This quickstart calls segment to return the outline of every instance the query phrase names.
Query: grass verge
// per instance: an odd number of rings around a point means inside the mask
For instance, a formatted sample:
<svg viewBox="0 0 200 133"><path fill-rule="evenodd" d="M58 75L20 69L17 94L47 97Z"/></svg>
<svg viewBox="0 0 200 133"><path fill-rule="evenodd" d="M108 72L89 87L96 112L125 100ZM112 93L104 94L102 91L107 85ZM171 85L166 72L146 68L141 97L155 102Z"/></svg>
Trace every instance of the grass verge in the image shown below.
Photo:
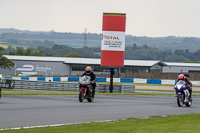
<svg viewBox="0 0 200 133"><path fill-rule="evenodd" d="M2 95L78 95L78 92L74 92L62 91L48 91L32 90L2 90ZM96 93L96 95L161 95L174 96L175 94L176 93L172 94L174 93L169 94L171 93L157 93L153 92L155 93L147 92L136 92L134 93ZM193 96L200 96L200 94L193 94Z"/></svg>
<svg viewBox="0 0 200 133"><path fill-rule="evenodd" d="M78 132L85 133L170 133L174 132L179 133L199 133L200 131L200 114L187 114L183 115L179 115L175 116L176 115L170 116L156 116L148 118L130 118L123 120L115 120L108 122L97 122L85 123L68 125L56 127L51 127L37 128L29 129L11 130L3 131L6 133L58 133L67 133L65 132L72 133L80 133Z"/></svg>
<svg viewBox="0 0 200 133"><path fill-rule="evenodd" d="M78 95L78 92L74 92L60 91L47 91L33 90L2 90L2 95Z"/></svg>

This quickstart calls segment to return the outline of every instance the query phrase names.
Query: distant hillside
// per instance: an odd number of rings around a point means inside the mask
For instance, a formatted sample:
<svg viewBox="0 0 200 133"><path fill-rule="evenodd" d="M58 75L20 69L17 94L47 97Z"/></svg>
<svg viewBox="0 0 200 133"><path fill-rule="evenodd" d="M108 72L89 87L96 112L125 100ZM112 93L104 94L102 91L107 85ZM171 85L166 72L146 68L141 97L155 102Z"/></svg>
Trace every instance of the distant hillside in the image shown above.
<svg viewBox="0 0 200 133"><path fill-rule="evenodd" d="M26 31L19 30L11 28L9 29L0 29L0 40L1 42L5 42L4 44L12 46L29 47L46 46L51 47L56 44L61 44L76 48L79 48L84 46L84 39L85 35L83 34L66 32L64 33L51 31L47 32L38 31L36 32L26 30ZM200 49L200 38L192 37L177 37L173 36L163 37L138 37L130 35L126 35L126 46L132 46L137 43L137 46L141 46L146 45L154 48L158 48L160 50L167 50L172 49L170 50L183 49L189 49L189 51L196 51ZM101 34L94 34L88 33L87 36L87 46L90 47L100 47L101 45Z"/></svg>

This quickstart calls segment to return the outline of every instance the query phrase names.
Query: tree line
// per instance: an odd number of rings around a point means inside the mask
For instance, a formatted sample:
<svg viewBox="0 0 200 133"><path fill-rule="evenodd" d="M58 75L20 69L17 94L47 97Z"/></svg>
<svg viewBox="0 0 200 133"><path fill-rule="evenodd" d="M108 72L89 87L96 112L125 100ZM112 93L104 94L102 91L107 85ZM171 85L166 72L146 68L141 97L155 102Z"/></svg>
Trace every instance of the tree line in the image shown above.
<svg viewBox="0 0 200 133"><path fill-rule="evenodd" d="M72 47L77 48L83 47L85 44L85 40L83 39L87 38L87 46L92 47L101 47L101 34L88 33L86 34L84 33L56 32L55 31L43 32L23 31L14 29L1 29L0 27L0 41L1 41L13 46L13 45L23 47L31 47L44 46L51 47L56 44L61 44ZM193 52L196 52L199 48L200 50L200 38L198 37L178 37L174 36L160 37L151 37L141 36L139 37L130 35L126 35L126 46L132 46L133 42L137 44L137 46L141 46L146 45L153 48L157 48L160 50L164 50L188 49Z"/></svg>
<svg viewBox="0 0 200 133"><path fill-rule="evenodd" d="M200 60L200 50L199 50L195 52L190 52L189 49L185 49L173 50L175 51L169 50L163 51L156 48L153 48L146 45L141 46L137 46L135 43L131 46L129 46L125 48L125 59L130 60L158 60L168 62L199 62ZM77 57L82 58L80 57L87 58L100 58L101 56L101 48L96 47L98 48L83 46L85 47L79 48L73 48L68 46L55 44L51 47L41 46L36 47L38 48L32 47L27 48L19 47L14 47L10 46L6 49L2 50L2 53L6 55L15 55L34 56L47 56L68 57Z"/></svg>

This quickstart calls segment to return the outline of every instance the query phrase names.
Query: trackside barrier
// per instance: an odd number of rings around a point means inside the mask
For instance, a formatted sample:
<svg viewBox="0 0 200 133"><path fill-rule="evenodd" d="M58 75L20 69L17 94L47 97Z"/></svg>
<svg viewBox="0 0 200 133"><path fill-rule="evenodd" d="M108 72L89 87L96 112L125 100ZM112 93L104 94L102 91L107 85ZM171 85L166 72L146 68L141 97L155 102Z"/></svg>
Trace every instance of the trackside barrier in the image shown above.
<svg viewBox="0 0 200 133"><path fill-rule="evenodd" d="M151 79L147 79L147 84L161 84L161 80Z"/></svg>
<svg viewBox="0 0 200 133"><path fill-rule="evenodd" d="M135 80L132 78L121 78L120 81L122 83L135 83L133 81Z"/></svg>
<svg viewBox="0 0 200 133"><path fill-rule="evenodd" d="M113 78L113 82L124 83L136 83L153 84L160 84L175 85L176 81L177 80L171 80L155 79L148 79L132 78ZM4 79L22 80L33 81L46 81L50 82L57 81L68 81L77 82L79 81L79 77L4 77ZM110 82L110 78L97 78L97 82ZM199 86L200 85L200 81L192 81L192 84L196 86Z"/></svg>
<svg viewBox="0 0 200 133"><path fill-rule="evenodd" d="M113 85L113 93L134 93L135 91L135 85ZM97 86L96 91L102 93L109 93L110 92L109 87L111 85L100 84L98 85Z"/></svg>
<svg viewBox="0 0 200 133"><path fill-rule="evenodd" d="M127 85L125 84L121 86L121 93L135 93L135 85Z"/></svg>
<svg viewBox="0 0 200 133"><path fill-rule="evenodd" d="M18 80L14 80L15 83L14 88L15 89L35 90L43 90L66 91L70 91L77 92L79 89L79 84L77 83L72 83L56 82L52 82L36 81ZM135 86L133 85L114 85L113 93L134 93L135 91ZM96 92L108 93L109 91L109 85L105 85L101 84L99 85L97 84L96 88Z"/></svg>
<svg viewBox="0 0 200 133"><path fill-rule="evenodd" d="M171 85L175 85L175 80L161 80L161 84Z"/></svg>
<svg viewBox="0 0 200 133"><path fill-rule="evenodd" d="M18 89L33 90L47 90L62 91L78 91L79 87L79 84L77 83L72 83L56 82L51 82L39 81L35 81L19 80L15 80L14 79L15 83L14 89Z"/></svg>
<svg viewBox="0 0 200 133"><path fill-rule="evenodd" d="M70 77L69 76L68 81L79 81L79 77Z"/></svg>
<svg viewBox="0 0 200 133"><path fill-rule="evenodd" d="M97 82L106 82L106 78L96 78Z"/></svg>

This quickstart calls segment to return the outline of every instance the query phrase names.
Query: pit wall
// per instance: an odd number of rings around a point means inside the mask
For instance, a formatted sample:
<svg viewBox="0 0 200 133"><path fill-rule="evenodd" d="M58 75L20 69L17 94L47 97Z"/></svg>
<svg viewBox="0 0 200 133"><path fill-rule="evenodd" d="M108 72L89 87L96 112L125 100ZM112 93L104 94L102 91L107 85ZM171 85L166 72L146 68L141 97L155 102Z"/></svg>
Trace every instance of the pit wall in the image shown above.
<svg viewBox="0 0 200 133"><path fill-rule="evenodd" d="M113 78L113 82L120 83L135 83L152 84L156 84L171 85L175 85L176 81L177 80L173 80L157 79L149 79L133 78ZM39 81L46 81L50 82L55 81L66 81L77 82L79 81L79 77L4 77L4 79L22 80ZM97 80L97 82L110 82L110 78L96 78ZM194 86L200 86L200 81L191 81Z"/></svg>

